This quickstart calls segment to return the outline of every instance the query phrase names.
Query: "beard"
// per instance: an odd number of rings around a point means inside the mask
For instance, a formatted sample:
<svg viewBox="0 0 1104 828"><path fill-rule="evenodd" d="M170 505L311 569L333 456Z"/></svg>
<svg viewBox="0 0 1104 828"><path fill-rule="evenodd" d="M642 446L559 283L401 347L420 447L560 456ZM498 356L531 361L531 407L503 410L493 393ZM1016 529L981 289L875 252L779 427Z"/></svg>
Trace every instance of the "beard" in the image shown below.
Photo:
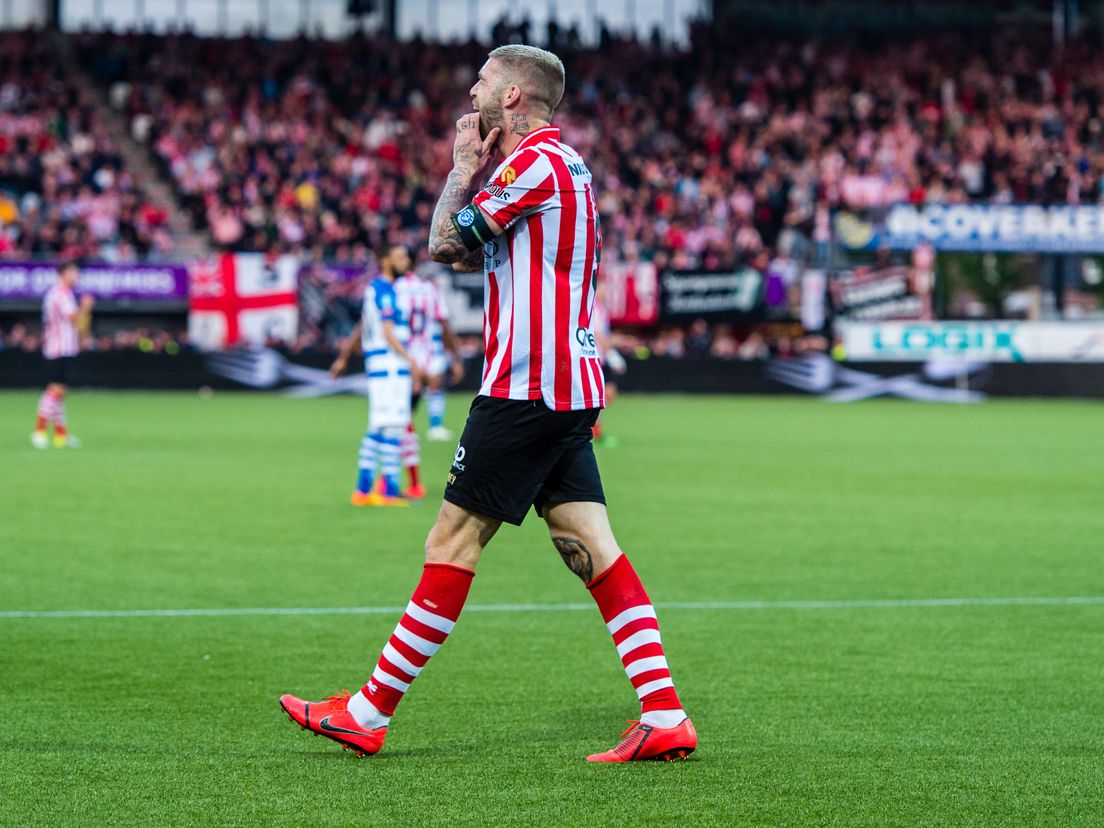
<svg viewBox="0 0 1104 828"><path fill-rule="evenodd" d="M499 127L502 132L504 132L505 118L504 113L500 112L493 114L487 110L480 108L479 113L479 123L480 139L485 140L490 133L495 127Z"/></svg>

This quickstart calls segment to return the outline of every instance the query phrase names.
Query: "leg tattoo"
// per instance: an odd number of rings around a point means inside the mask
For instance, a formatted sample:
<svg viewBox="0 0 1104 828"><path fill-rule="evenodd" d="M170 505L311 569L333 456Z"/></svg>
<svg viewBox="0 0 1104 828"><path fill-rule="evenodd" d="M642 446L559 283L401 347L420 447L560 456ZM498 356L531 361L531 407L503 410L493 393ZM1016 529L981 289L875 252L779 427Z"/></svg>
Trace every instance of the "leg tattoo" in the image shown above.
<svg viewBox="0 0 1104 828"><path fill-rule="evenodd" d="M552 541L568 568L587 584L594 578L592 555L579 539L560 536L553 536Z"/></svg>

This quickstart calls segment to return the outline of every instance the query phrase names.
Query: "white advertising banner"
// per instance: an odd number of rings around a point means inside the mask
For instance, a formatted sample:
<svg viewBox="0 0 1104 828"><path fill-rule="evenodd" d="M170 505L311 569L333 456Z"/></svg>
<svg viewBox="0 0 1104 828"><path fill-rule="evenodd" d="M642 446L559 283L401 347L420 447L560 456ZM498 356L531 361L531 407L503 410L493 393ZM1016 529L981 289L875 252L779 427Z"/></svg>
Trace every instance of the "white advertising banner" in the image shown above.
<svg viewBox="0 0 1104 828"><path fill-rule="evenodd" d="M837 328L847 360L860 361L908 361L919 362L935 359L958 359L989 362L1104 362L1104 322L1029 322L992 320L988 321L902 322L840 322Z"/></svg>
<svg viewBox="0 0 1104 828"><path fill-rule="evenodd" d="M897 205L890 210L885 222L885 237L879 240L893 249L912 249L921 242L928 242L938 250L1076 253L1104 252L1104 207L1097 205L1057 205L1044 207L1036 205L931 204L925 206Z"/></svg>

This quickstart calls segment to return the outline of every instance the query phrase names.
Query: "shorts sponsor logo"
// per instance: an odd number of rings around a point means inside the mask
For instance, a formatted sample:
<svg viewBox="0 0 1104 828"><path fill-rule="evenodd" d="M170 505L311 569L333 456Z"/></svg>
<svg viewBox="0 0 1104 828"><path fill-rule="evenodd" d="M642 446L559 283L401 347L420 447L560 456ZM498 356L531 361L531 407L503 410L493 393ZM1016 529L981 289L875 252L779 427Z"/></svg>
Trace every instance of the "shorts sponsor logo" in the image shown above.
<svg viewBox="0 0 1104 828"><path fill-rule="evenodd" d="M450 472L447 477L447 485L451 485L455 483L457 478L456 475Z"/></svg>
<svg viewBox="0 0 1104 828"><path fill-rule="evenodd" d="M466 450L462 445L458 445L452 465L452 467L458 471L463 472L466 468L462 461L466 458Z"/></svg>
<svg viewBox="0 0 1104 828"><path fill-rule="evenodd" d="M475 222L475 215L473 209L470 207L466 207L457 214L457 222L464 227L469 227Z"/></svg>

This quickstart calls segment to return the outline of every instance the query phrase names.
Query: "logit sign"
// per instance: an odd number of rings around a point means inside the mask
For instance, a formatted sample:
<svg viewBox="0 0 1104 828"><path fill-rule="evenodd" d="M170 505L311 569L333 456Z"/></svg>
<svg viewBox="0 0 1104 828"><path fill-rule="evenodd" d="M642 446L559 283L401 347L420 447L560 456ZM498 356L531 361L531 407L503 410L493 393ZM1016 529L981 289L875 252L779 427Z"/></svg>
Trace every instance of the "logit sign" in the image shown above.
<svg viewBox="0 0 1104 828"><path fill-rule="evenodd" d="M844 322L837 326L847 360L862 361L921 361L938 358L953 358L990 362L1104 362L1104 323L1076 323L994 321L921 323L889 322L878 323Z"/></svg>
<svg viewBox="0 0 1104 828"><path fill-rule="evenodd" d="M893 249L911 249L920 242L929 241L937 250L956 251L983 251L1077 253L1104 252L1104 207L1084 205L1034 206L1012 205L944 205L932 204L919 209L909 205L897 205L891 209L886 219L886 236L881 240Z"/></svg>

